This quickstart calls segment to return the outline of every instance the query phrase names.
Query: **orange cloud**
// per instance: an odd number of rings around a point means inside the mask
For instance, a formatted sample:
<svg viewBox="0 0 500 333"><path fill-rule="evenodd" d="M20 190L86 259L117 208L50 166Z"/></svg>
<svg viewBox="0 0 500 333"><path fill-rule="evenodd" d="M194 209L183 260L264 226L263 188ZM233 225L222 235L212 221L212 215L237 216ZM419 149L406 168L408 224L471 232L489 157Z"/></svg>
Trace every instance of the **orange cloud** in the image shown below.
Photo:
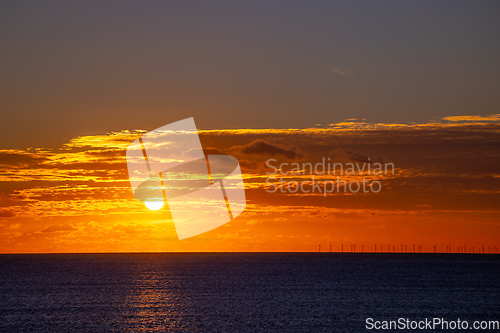
<svg viewBox="0 0 500 333"><path fill-rule="evenodd" d="M425 242L427 246L457 242L495 242L500 232L498 201L500 180L500 151L500 124L480 122L497 119L498 114L486 117L472 116L468 118L445 117L450 123L438 122L422 124L374 124L350 121L323 128L301 129L253 129L200 131L200 138L207 154L229 153L238 156L244 175L248 207L239 218L224 226L186 241L178 242L167 208L153 213L133 197L129 187L124 151L143 131L126 131L75 138L59 149L0 150L0 252L189 251L315 251L319 242L331 242L337 251L346 240L369 246L400 242L412 243ZM317 163L326 158L342 163L394 163L396 173L376 175L365 172L340 177L346 181L380 181L382 189L379 193L310 193L281 191L282 186L274 193L269 193L270 184L266 181L271 170L264 162L269 158L276 159L274 164L289 163ZM331 175L314 175L307 173L282 175L278 172L273 181L298 182L312 182L312 176L321 181L338 181ZM302 189L310 190L312 185L307 183Z"/></svg>
<svg viewBox="0 0 500 333"><path fill-rule="evenodd" d="M493 115L485 116L476 115L460 116L452 116L444 117L443 119L448 121L455 122L481 122L485 121L489 122L491 121L496 122L500 121L500 114L491 114Z"/></svg>

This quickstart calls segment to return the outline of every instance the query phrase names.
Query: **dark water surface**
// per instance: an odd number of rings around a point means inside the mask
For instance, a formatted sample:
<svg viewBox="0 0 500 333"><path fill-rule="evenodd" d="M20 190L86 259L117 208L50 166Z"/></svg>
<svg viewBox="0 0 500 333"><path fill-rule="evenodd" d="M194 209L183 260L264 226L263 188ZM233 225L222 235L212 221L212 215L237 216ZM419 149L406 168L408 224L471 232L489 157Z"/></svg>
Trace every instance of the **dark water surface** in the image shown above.
<svg viewBox="0 0 500 333"><path fill-rule="evenodd" d="M378 320L396 320L401 317L416 320L424 318L442 317L446 320L500 320L500 255L440 254L266 253L220 253L166 254L78 254L0 255L0 332L125 332L129 331L242 332L366 332L365 321L368 316Z"/></svg>

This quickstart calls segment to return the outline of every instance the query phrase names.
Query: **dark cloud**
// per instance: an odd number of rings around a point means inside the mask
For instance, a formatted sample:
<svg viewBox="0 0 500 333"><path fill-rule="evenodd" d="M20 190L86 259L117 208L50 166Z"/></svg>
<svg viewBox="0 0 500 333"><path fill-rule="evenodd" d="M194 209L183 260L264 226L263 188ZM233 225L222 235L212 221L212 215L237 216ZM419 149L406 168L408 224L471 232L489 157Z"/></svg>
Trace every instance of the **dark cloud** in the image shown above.
<svg viewBox="0 0 500 333"><path fill-rule="evenodd" d="M370 156L350 149L338 148L335 149L330 151L329 154L337 162L342 162L346 163L351 162L374 163L388 163L384 158L377 156Z"/></svg>
<svg viewBox="0 0 500 333"><path fill-rule="evenodd" d="M14 215L16 214L12 211L7 209L0 209L0 217L3 218L8 218L16 216Z"/></svg>
<svg viewBox="0 0 500 333"><path fill-rule="evenodd" d="M306 156L296 147L287 147L280 145L269 143L261 139L257 139L246 145L240 146L235 146L231 147L231 151L237 153L244 155L278 156L279 155L283 156L291 160L296 160L304 158Z"/></svg>
<svg viewBox="0 0 500 333"><path fill-rule="evenodd" d="M224 154L224 152L218 148L214 147L204 147L203 150L204 154L207 155L219 155Z"/></svg>
<svg viewBox="0 0 500 333"><path fill-rule="evenodd" d="M182 154L184 157L191 158L198 158L200 155L200 151L203 151L199 148L192 148L186 151Z"/></svg>
<svg viewBox="0 0 500 333"><path fill-rule="evenodd" d="M240 166L242 169L243 170L257 170L259 166L259 163L255 161L250 161L246 159L240 159L239 162Z"/></svg>
<svg viewBox="0 0 500 333"><path fill-rule="evenodd" d="M12 167L27 167L36 165L41 163L47 160L47 157L34 153L27 152L23 151L4 150L0 152L0 165Z"/></svg>

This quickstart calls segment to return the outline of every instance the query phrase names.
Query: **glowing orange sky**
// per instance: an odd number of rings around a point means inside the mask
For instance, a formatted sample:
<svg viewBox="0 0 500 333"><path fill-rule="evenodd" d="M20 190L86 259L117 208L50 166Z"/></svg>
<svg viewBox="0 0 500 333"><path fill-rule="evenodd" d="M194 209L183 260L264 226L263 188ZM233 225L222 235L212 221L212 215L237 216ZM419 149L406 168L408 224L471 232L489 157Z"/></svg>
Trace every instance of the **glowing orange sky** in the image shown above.
<svg viewBox="0 0 500 333"><path fill-rule="evenodd" d="M500 127L498 114L486 117L472 116L448 117L443 121L421 124L374 124L352 121L334 124L327 128L254 130L250 129L200 131L201 143L208 154L224 153L238 157L244 174L248 207L242 215L230 223L206 233L183 241L178 241L168 210L150 211L132 196L127 178L125 148L143 132L128 131L75 138L59 149L0 150L0 253L33 252L193 251L317 251L320 244L324 250L340 251L342 244L347 252L354 243L358 252L363 245L365 251L395 246L397 252L405 244L410 252L414 243L431 253L435 244L441 253L450 245L453 251L464 244L476 251L483 245L499 247L500 231L499 187L500 183ZM323 157L345 163L362 161L368 157L372 160L395 163L395 175L373 176L384 186L379 193L358 194L272 193L266 192L266 173L271 170L263 163L270 158L283 162L317 162ZM289 179L311 179L308 174Z"/></svg>

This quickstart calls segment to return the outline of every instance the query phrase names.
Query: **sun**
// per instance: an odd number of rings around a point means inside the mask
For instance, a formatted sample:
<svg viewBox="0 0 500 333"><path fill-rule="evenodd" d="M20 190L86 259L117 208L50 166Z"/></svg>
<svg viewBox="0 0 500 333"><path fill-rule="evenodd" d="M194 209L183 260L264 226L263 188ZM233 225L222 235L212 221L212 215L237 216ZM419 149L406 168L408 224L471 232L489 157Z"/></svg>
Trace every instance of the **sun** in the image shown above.
<svg viewBox="0 0 500 333"><path fill-rule="evenodd" d="M145 206L151 210L158 210L163 207L164 203L163 201L145 201Z"/></svg>

